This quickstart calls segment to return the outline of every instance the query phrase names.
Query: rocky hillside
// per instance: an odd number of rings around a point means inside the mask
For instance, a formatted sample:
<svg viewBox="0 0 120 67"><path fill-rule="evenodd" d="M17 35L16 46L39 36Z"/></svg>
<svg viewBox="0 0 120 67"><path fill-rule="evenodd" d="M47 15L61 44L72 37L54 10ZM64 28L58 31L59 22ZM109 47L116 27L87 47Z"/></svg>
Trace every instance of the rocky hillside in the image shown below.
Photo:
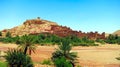
<svg viewBox="0 0 120 67"><path fill-rule="evenodd" d="M57 35L62 37L71 35L75 35L79 37L85 37L86 36L92 39L100 38L103 39L105 38L105 33L104 32L101 34L100 34L97 32L91 32L85 33L81 31L75 31L69 28L70 27L62 26L58 25L57 23L46 20L45 20L38 18L36 19L26 20L22 25L14 27L15 28L4 30L2 32L3 36L5 36L7 32L10 32L12 36L16 36L17 35L21 36L27 34L32 34L36 35L34 34L44 33L48 33Z"/></svg>
<svg viewBox="0 0 120 67"><path fill-rule="evenodd" d="M116 33L119 37L120 35L120 30L115 31L113 34L116 35Z"/></svg>
<svg viewBox="0 0 120 67"><path fill-rule="evenodd" d="M51 25L57 25L57 23L45 20L43 20L39 18L35 19L29 20L27 20L21 25L15 27L11 29L4 30L1 32L5 34L9 31L10 32L12 36L16 36L17 35L21 36L25 34L33 34L45 32L49 32L50 29L51 31Z"/></svg>

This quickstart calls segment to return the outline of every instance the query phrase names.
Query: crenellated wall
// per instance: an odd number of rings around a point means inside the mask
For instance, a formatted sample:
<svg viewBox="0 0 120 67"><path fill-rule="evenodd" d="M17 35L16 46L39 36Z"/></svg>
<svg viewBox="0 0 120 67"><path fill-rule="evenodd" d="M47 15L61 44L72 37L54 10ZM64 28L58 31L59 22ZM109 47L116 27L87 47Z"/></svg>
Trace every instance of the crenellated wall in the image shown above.
<svg viewBox="0 0 120 67"><path fill-rule="evenodd" d="M84 37L88 37L90 39L97 39L97 38L101 39L105 39L105 32L104 32L101 34L100 34L97 32L91 32L85 33L81 31L73 31L72 29L62 26L52 25L51 30L52 32L53 30L53 34L55 34L59 36L66 37L64 36L75 35L81 38Z"/></svg>

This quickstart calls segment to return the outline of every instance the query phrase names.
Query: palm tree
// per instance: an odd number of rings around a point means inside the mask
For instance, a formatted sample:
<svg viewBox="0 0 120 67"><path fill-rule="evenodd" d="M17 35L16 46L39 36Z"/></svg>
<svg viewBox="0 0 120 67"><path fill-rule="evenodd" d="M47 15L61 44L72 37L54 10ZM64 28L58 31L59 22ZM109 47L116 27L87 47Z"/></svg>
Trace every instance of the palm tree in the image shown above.
<svg viewBox="0 0 120 67"><path fill-rule="evenodd" d="M59 49L57 49L57 51L52 54L53 56L52 57L53 63L57 58L64 57L69 61L70 61L73 66L74 67L74 61L77 57L77 54L74 52L70 52L72 48L71 44L70 43L69 39L62 39L61 45L59 45Z"/></svg>
<svg viewBox="0 0 120 67"><path fill-rule="evenodd" d="M9 66L10 67L34 67L33 63L30 56L25 54L21 51L16 49L9 49L6 53L6 55L4 56Z"/></svg>
<svg viewBox="0 0 120 67"><path fill-rule="evenodd" d="M32 52L36 53L35 52L36 47L34 43L35 41L33 36L29 35L28 37L28 35L24 35L20 38L20 42L21 42L19 46L19 48L23 50L23 51L25 55L28 51L31 56L31 52Z"/></svg>

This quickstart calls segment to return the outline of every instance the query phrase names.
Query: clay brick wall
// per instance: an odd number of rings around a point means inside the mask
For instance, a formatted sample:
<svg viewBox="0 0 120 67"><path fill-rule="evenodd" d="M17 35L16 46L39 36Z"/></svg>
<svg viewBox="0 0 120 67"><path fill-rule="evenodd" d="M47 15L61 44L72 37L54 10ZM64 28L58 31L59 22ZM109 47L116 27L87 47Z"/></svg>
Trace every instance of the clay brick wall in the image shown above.
<svg viewBox="0 0 120 67"><path fill-rule="evenodd" d="M97 32L91 32L85 33L81 31L77 32L79 31L74 31L71 29L66 27L60 26L52 25L51 29L53 32L53 34L55 34L59 36L66 37L64 36L75 35L81 38L84 37L88 37L90 39L95 39L100 38L101 39L105 39L105 32L104 32L101 34L100 34Z"/></svg>

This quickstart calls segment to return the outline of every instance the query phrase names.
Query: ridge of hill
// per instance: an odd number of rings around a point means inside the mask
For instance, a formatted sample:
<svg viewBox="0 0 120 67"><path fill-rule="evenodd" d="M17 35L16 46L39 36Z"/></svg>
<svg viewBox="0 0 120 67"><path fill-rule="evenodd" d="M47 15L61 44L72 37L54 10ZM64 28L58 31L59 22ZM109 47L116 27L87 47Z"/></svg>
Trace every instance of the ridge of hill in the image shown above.
<svg viewBox="0 0 120 67"><path fill-rule="evenodd" d="M3 36L5 36L7 32L10 32L12 36L18 36L16 35L21 36L27 34L33 34L34 35L42 33L48 33L57 35L63 37L71 35L75 35L79 37L87 37L91 39L97 39L95 38L105 39L105 32L104 32L101 34L100 34L97 32L89 32L85 33L81 31L75 31L71 29L70 28L65 26L61 26L54 22L46 20L40 19L39 17L36 19L26 20L23 24L15 27L11 29L7 29L3 30L2 31Z"/></svg>
<svg viewBox="0 0 120 67"><path fill-rule="evenodd" d="M120 35L120 30L118 30L114 32L113 35L116 35L116 33L119 37Z"/></svg>

